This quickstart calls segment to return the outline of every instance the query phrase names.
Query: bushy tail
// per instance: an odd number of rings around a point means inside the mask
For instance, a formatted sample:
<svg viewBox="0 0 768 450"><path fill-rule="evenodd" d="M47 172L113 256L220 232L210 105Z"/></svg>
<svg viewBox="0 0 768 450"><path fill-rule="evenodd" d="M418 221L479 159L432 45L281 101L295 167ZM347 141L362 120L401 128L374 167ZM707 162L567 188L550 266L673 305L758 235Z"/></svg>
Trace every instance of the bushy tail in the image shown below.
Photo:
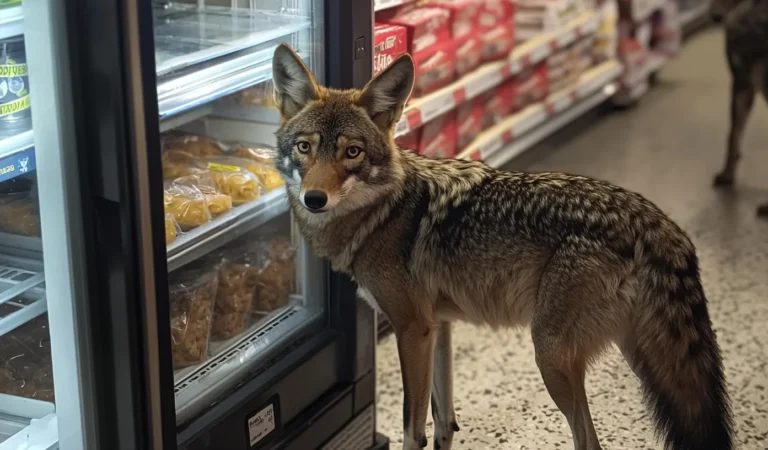
<svg viewBox="0 0 768 450"><path fill-rule="evenodd" d="M646 246L639 272L639 315L635 324L631 363L642 384L646 403L655 420L657 433L664 439L666 450L732 450L732 420L720 351L712 328L700 279L698 263L692 244L683 234L678 245L654 250L652 245Z"/></svg>

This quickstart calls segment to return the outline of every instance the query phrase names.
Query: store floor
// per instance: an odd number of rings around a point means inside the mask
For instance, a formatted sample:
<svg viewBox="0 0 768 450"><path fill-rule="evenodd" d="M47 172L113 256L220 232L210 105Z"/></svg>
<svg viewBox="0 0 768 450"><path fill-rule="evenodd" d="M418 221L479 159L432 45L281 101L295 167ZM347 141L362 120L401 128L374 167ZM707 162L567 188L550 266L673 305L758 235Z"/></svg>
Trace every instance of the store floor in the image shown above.
<svg viewBox="0 0 768 450"><path fill-rule="evenodd" d="M711 315L723 352L729 387L733 400L739 449L768 449L768 220L755 218L755 209L760 201L768 201L768 126L768 108L759 100L747 129L738 181L732 192L718 192L711 187L711 180L723 160L728 114L728 78L723 55L722 32L710 28L687 41L680 57L664 69L655 88L635 108L600 118L578 132L570 132L513 162L514 169L565 171L605 179L646 195L679 222L691 236L698 249ZM496 332L459 323L454 330L455 403L461 430L455 437L455 449L572 449L569 427L546 392L534 361L528 330ZM604 357L587 375L587 390L597 431L604 449L658 449L648 415L642 406L637 382L616 349ZM378 429L390 437L394 450L402 446L402 387L394 337L388 337L378 346ZM432 435L430 416L427 434Z"/></svg>

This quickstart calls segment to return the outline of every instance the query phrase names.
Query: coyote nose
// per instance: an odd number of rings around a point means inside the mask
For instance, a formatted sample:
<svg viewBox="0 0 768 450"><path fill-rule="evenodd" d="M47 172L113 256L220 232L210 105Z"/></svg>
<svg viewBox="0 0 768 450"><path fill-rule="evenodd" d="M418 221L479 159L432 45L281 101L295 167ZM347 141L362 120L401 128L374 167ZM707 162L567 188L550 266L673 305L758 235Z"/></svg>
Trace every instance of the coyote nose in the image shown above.
<svg viewBox="0 0 768 450"><path fill-rule="evenodd" d="M316 210L322 208L326 205L328 200L327 196L323 191L315 190L309 190L304 195L304 204L310 209Z"/></svg>

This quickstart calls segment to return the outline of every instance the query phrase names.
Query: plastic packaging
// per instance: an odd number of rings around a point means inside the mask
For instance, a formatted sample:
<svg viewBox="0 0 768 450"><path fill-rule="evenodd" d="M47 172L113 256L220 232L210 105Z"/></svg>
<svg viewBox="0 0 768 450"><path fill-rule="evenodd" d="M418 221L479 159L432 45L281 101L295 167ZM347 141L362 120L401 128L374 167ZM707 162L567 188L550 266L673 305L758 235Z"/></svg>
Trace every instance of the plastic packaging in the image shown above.
<svg viewBox="0 0 768 450"><path fill-rule="evenodd" d="M215 158L207 158L206 160L210 163L216 164L218 166L234 166L246 170L254 175L258 178L260 184L266 192L283 185L283 181L279 174L273 166L262 162L258 162L254 159L236 157L235 155Z"/></svg>
<svg viewBox="0 0 768 450"><path fill-rule="evenodd" d="M165 216L165 235L166 245L170 244L176 240L180 230L177 223L172 214L166 213Z"/></svg>
<svg viewBox="0 0 768 450"><path fill-rule="evenodd" d="M184 185L176 183L170 183L165 188L164 195L165 213L172 215L182 230L186 231L209 222L211 218L205 197L200 190L193 186Z"/></svg>
<svg viewBox="0 0 768 450"><path fill-rule="evenodd" d="M232 198L229 196L220 192L219 191L215 182L209 172L203 172L178 178L172 182L179 185L195 187L204 195L208 209L212 217L217 217L232 210Z"/></svg>
<svg viewBox="0 0 768 450"><path fill-rule="evenodd" d="M209 173L220 192L231 197L233 205L238 205L256 200L260 196L261 186L256 176L249 171L239 166L214 162L207 162L206 166Z"/></svg>
<svg viewBox="0 0 768 450"><path fill-rule="evenodd" d="M202 136L190 134L171 133L163 136L161 146L166 151L180 151L196 157L210 157L223 155L224 151L220 143L210 138Z"/></svg>
<svg viewBox="0 0 768 450"><path fill-rule="evenodd" d="M30 192L23 192L4 195L0 196L0 231L19 235L41 237L39 206L37 200L31 196Z"/></svg>
<svg viewBox="0 0 768 450"><path fill-rule="evenodd" d="M260 270L257 258L249 252L247 246L243 247L241 243L236 243L221 253L218 277L218 288L216 296L214 319L212 329L212 339L227 339L240 333L246 328L251 314L255 290Z"/></svg>
<svg viewBox="0 0 768 450"><path fill-rule="evenodd" d="M51 350L47 314L43 314L0 337L0 393L52 402L55 400L51 356ZM14 298L11 302L18 302Z"/></svg>
<svg viewBox="0 0 768 450"><path fill-rule="evenodd" d="M201 262L194 265L185 267L174 273L169 281L170 306L171 314L171 332L174 370L202 362L206 358L214 312L214 304L218 287L217 266L206 266Z"/></svg>
<svg viewBox="0 0 768 450"><path fill-rule="evenodd" d="M236 101L242 105L249 106L276 107L277 106L274 100L274 88L271 79L250 88L241 91L237 94Z"/></svg>
<svg viewBox="0 0 768 450"><path fill-rule="evenodd" d="M26 59L24 36L17 36L0 40L0 136L4 137L14 135L32 128L30 103L28 69Z"/></svg>
<svg viewBox="0 0 768 450"><path fill-rule="evenodd" d="M295 276L294 256L295 251L287 237L278 235L270 238L264 238L252 244L253 251L258 255L260 269L256 282L253 307L254 312L264 313L272 311L288 304Z"/></svg>

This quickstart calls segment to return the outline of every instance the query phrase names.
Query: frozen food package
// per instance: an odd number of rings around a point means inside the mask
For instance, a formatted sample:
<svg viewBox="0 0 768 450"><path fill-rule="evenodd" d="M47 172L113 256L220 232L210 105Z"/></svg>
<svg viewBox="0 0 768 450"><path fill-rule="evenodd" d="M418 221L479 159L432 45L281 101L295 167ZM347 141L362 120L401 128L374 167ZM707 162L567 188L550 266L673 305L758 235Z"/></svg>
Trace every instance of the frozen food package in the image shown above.
<svg viewBox="0 0 768 450"><path fill-rule="evenodd" d="M177 178L173 182L174 185L190 186L199 190L205 198L211 217L217 217L232 210L232 198L228 195L219 192L218 188L209 170L201 172Z"/></svg>
<svg viewBox="0 0 768 450"><path fill-rule="evenodd" d="M201 261L184 267L171 274L169 285L172 349L173 355L173 368L177 369L200 363L205 359L209 343L218 283L218 267L205 261Z"/></svg>
<svg viewBox="0 0 768 450"><path fill-rule="evenodd" d="M175 241L180 231L177 223L172 214L166 213L165 216L165 239L167 245Z"/></svg>
<svg viewBox="0 0 768 450"><path fill-rule="evenodd" d="M256 161L255 159L246 158L242 158L234 156L227 156L223 157L206 159L210 165L212 163L218 166L230 166L237 167L244 169L253 174L257 177L261 185L265 191L269 191L275 188L283 185L283 181L276 169L271 165Z"/></svg>
<svg viewBox="0 0 768 450"><path fill-rule="evenodd" d="M28 192L8 194L0 196L0 231L18 235L40 237L41 235L39 205L36 199Z"/></svg>
<svg viewBox="0 0 768 450"><path fill-rule="evenodd" d="M178 224L182 231L186 231L209 222L211 218L205 197L200 190L193 186L184 185L176 183L171 183L166 186L164 193L165 214L171 214Z"/></svg>
<svg viewBox="0 0 768 450"><path fill-rule="evenodd" d="M51 351L47 314L43 314L0 336L0 393L51 402L55 400L52 368ZM29 300L22 298L16 298L9 301L16 303L22 303ZM0 318L5 315L0 311ZM11 306L5 304L1 306Z"/></svg>
<svg viewBox="0 0 768 450"><path fill-rule="evenodd" d="M164 151L180 151L196 157L204 157L219 156L223 154L224 150L219 142L207 137L193 134L171 133L167 133L161 139L161 145Z"/></svg>
<svg viewBox="0 0 768 450"><path fill-rule="evenodd" d="M198 172L200 163L198 157L184 151L177 149L171 149L163 152L161 158L163 174L163 178L167 180L171 180Z"/></svg>
<svg viewBox="0 0 768 450"><path fill-rule="evenodd" d="M259 279L259 274L261 270L257 256L249 251L247 246L243 246L240 241L225 249L215 258L219 260L218 285L216 296L212 334L212 339L227 339L240 333L247 327L251 313L255 289Z"/></svg>
<svg viewBox="0 0 768 450"><path fill-rule="evenodd" d="M255 144L240 144L234 145L231 152L233 156L249 159L258 162L274 166L274 162L277 152L274 147L264 144L257 143Z"/></svg>
<svg viewBox="0 0 768 450"><path fill-rule="evenodd" d="M232 198L232 204L236 206L255 200L260 196L261 190L261 185L257 177L250 171L240 166L218 162L208 161L206 164L206 169L216 184L218 191Z"/></svg>
<svg viewBox="0 0 768 450"><path fill-rule="evenodd" d="M246 106L253 106L276 107L274 99L274 89L271 79L250 88L240 91L237 95L236 99L239 104Z"/></svg>
<svg viewBox="0 0 768 450"><path fill-rule="evenodd" d="M288 237L280 235L276 235L268 238L263 238L252 244L256 255L259 259L259 271L255 286L253 311L262 313L272 311L288 304L293 285L295 274L294 257L295 251Z"/></svg>

